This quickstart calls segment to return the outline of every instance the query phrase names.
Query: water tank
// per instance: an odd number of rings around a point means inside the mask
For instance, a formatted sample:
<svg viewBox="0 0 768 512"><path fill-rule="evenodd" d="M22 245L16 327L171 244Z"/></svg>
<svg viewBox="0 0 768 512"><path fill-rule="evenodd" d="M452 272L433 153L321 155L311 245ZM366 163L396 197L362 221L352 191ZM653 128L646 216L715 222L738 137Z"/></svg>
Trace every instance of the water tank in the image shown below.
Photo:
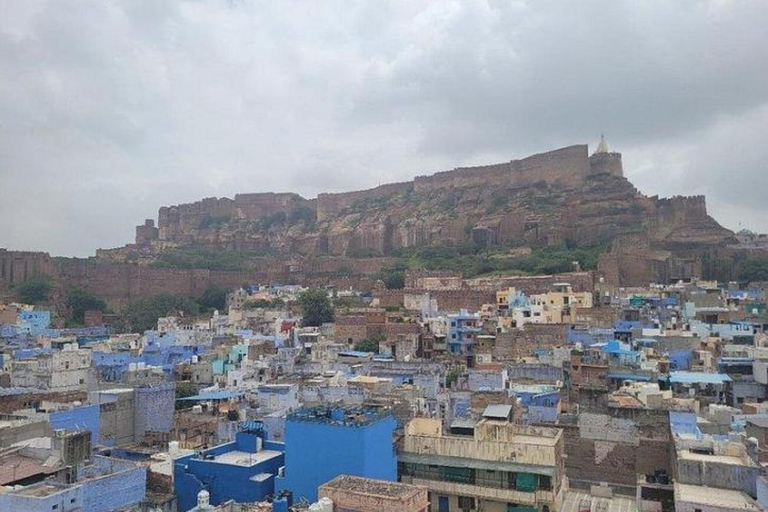
<svg viewBox="0 0 768 512"><path fill-rule="evenodd" d="M137 364L135 363L129 363L128 367L129 369L129 371L135 371L137 368Z"/></svg>
<svg viewBox="0 0 768 512"><path fill-rule="evenodd" d="M202 414L202 405L198 404L192 407L192 413L197 414Z"/></svg>
<svg viewBox="0 0 768 512"><path fill-rule="evenodd" d="M192 358L192 363L197 363L198 361L198 357L197 355L193 355Z"/></svg>

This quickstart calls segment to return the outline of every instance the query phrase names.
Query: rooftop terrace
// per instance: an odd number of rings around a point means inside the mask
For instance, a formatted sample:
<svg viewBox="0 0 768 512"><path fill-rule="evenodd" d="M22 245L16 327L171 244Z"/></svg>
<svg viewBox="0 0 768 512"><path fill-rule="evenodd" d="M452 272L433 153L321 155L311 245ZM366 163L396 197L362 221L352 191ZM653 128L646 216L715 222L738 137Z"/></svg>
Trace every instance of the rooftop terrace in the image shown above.
<svg viewBox="0 0 768 512"><path fill-rule="evenodd" d="M374 407L356 406L337 407L319 406L318 407L304 408L297 410L288 414L287 420L294 421L309 422L331 424L341 426L365 426L376 422L390 414L389 410Z"/></svg>
<svg viewBox="0 0 768 512"><path fill-rule="evenodd" d="M341 475L328 482L322 486L331 489L341 490L352 493L364 494L381 497L400 498L408 496L416 492L419 492L419 488L406 484L395 482L391 482L348 475Z"/></svg>

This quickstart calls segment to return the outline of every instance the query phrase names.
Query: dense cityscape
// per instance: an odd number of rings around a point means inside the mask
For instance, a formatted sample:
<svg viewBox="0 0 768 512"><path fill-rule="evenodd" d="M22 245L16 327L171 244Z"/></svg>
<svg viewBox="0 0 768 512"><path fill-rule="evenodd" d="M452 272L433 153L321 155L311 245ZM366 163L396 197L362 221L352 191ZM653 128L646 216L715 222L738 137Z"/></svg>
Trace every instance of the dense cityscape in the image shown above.
<svg viewBox="0 0 768 512"><path fill-rule="evenodd" d="M158 228L151 219L136 228L135 242L85 260L52 258L45 253L0 252L0 281L6 300L0 311L2 346L0 453L0 510L49 511L381 511L472 510L529 512L758 510L766 504L765 447L768 425L768 325L764 236L727 231L701 210L666 220L666 230L644 222L649 238L636 250L638 228L615 235L609 248L545 248L515 243L504 223L462 230L466 241L416 241L410 253L382 249L365 231L365 220L344 241L343 254L277 256L229 247L223 234L251 219L271 218L267 240L292 218L315 219L314 211L275 216L287 204L268 194L253 194L236 210L242 218L211 221L211 202L160 209ZM488 179L514 181L517 166L547 175L553 190L578 161L557 151L500 167L461 169L435 175L461 193L485 187ZM620 157L602 140L589 159L585 181L623 180ZM371 197L381 198L380 189L353 193L358 204L336 209L343 216ZM714 261L727 262L729 281L717 282ZM507 263L495 270L472 268L482 260ZM537 228L535 236L553 243L553 232ZM259 223L244 234L266 231ZM235 255L243 268L229 268Z"/></svg>
<svg viewBox="0 0 768 512"><path fill-rule="evenodd" d="M768 512L768 143L768 12L764 0L633 1L491 0L280 0L0 0L0 512Z"/></svg>

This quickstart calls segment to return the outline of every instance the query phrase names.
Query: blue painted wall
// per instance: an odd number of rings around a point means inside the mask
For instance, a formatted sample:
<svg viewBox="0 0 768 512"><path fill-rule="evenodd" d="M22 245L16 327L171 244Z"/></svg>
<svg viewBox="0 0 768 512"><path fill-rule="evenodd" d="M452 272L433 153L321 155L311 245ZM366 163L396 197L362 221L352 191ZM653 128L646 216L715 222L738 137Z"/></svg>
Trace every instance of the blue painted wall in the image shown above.
<svg viewBox="0 0 768 512"><path fill-rule="evenodd" d="M311 502L317 501L317 487L342 474L393 481L397 479L396 458L393 447L393 434L397 421L391 416L385 416L366 425L356 426L297 420L289 417L286 422L286 430L285 479L278 479L278 490L286 489L292 491L296 502L304 497Z"/></svg>
<svg viewBox="0 0 768 512"><path fill-rule="evenodd" d="M196 506L198 492L204 489L210 493L210 503L214 506L231 499L240 502L250 502L261 501L267 496L275 493L275 476L262 481L250 480L254 476L263 472L277 475L279 468L284 465L284 456L281 455L265 462L249 467L218 463L191 455L177 460L174 467L174 486L178 501L178 511L184 512ZM215 455L235 450L253 452L256 445L256 435L238 431L235 442L217 446L204 453ZM265 440L263 448L283 452L285 445Z"/></svg>
<svg viewBox="0 0 768 512"><path fill-rule="evenodd" d="M94 446L100 443L100 409L98 404L89 404L67 410L51 412L49 415L49 423L54 430L80 431L84 430L91 432L91 441Z"/></svg>

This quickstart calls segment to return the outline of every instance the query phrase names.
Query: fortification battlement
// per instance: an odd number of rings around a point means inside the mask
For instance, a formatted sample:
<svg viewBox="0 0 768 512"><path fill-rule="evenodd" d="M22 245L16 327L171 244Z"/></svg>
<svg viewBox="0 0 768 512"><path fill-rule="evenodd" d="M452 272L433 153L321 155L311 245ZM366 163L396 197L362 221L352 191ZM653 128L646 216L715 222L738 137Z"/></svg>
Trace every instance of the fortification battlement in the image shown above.
<svg viewBox="0 0 768 512"><path fill-rule="evenodd" d="M196 226L206 218L255 219L280 212L287 213L294 208L303 207L316 209L317 220L321 222L333 217L357 202L375 199L383 199L396 193L427 193L448 188L491 187L496 186L511 187L527 187L541 182L570 188L577 187L590 176L605 174L623 176L621 153L601 152L588 156L588 145L570 146L508 162L480 166L462 167L429 175L418 175L413 181L387 184L366 190L337 193L320 193L315 200L308 200L294 193L260 193L238 194L233 198L206 198L198 202L160 208L158 219L159 237L162 241L173 239L180 225L185 229Z"/></svg>
<svg viewBox="0 0 768 512"><path fill-rule="evenodd" d="M397 183L385 184L374 188L365 190L339 193L320 193L317 197L317 217L318 221L323 221L334 216L344 209L349 207L357 202L373 199L378 199L387 197L397 193L405 193L410 192L413 188L413 182L399 182Z"/></svg>
<svg viewBox="0 0 768 512"><path fill-rule="evenodd" d="M663 215L682 215L688 218L703 218L707 216L706 199L704 195L682 196L677 195L669 198L656 199L657 211Z"/></svg>

